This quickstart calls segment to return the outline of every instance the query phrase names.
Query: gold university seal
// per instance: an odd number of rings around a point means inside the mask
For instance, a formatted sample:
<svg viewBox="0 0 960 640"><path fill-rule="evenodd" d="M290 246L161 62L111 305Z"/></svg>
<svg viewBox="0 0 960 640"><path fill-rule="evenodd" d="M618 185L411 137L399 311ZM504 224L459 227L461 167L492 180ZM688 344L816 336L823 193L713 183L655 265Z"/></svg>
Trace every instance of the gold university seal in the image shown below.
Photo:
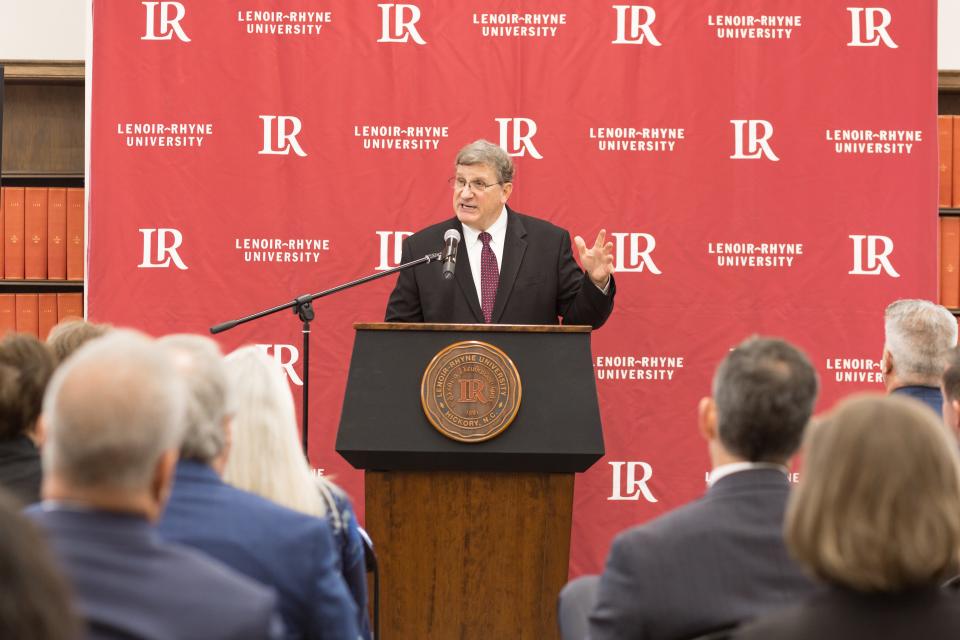
<svg viewBox="0 0 960 640"><path fill-rule="evenodd" d="M440 351L432 360L424 372L421 387L422 406L429 422L446 437L462 442L481 442L492 438L504 431L514 419L518 411L522 393L520 377L514 364L506 354L495 346L479 341L466 341L453 344Z"/></svg>

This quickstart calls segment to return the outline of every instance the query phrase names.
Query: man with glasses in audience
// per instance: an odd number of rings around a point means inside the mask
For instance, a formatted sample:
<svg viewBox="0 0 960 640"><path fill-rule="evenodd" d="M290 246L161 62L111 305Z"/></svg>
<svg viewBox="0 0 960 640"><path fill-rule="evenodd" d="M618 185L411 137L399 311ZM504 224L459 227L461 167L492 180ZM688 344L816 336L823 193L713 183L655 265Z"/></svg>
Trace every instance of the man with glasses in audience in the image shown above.
<svg viewBox="0 0 960 640"><path fill-rule="evenodd" d="M501 147L482 139L462 147L455 160L455 174L451 179L455 218L431 226L403 240L401 262L407 262L444 247L444 233L453 228L463 237L457 250L455 277L446 281L440 262L402 271L386 308L387 322L423 322L535 324L573 324L601 327L612 311L615 291L612 242L605 242L606 232L602 229L590 248L578 235L575 239L583 271L573 259L569 232L546 221L519 213L505 205L512 191L514 167L509 156Z"/></svg>

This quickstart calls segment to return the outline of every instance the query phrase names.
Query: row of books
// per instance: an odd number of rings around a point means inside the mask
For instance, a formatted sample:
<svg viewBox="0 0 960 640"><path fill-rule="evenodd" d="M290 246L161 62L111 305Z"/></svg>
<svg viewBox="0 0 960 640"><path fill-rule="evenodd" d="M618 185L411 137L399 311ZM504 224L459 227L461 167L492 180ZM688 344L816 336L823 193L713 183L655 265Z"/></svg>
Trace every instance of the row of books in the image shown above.
<svg viewBox="0 0 960 640"><path fill-rule="evenodd" d="M939 208L960 208L960 116L952 115L938 115L939 150Z"/></svg>
<svg viewBox="0 0 960 640"><path fill-rule="evenodd" d="M84 229L85 201L83 188L28 187L3 187L0 191L0 226L3 230L3 241L0 245L0 264L3 280L84 280Z"/></svg>
<svg viewBox="0 0 960 640"><path fill-rule="evenodd" d="M26 294L0 294L0 337L12 331L31 334L44 341L53 327L61 321L83 317L83 293L28 293Z"/></svg>

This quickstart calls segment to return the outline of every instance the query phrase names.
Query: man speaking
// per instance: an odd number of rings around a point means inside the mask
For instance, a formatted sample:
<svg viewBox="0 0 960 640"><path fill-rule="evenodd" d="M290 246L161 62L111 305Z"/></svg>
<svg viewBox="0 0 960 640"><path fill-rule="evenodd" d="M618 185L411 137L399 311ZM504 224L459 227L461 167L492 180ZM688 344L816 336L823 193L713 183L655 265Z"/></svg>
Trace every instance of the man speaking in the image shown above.
<svg viewBox="0 0 960 640"><path fill-rule="evenodd" d="M575 239L583 272L572 257L570 233L548 222L516 212L505 205L512 191L513 162L503 148L481 139L462 148L456 157L454 177L450 178L455 218L431 226L403 240L401 262L406 262L445 247L451 259L402 271L388 302L385 319L389 322L494 323L507 324L558 324L561 317L564 324L602 326L612 311L615 291L612 242L605 242L605 230L600 231L593 246L588 248L578 235Z"/></svg>

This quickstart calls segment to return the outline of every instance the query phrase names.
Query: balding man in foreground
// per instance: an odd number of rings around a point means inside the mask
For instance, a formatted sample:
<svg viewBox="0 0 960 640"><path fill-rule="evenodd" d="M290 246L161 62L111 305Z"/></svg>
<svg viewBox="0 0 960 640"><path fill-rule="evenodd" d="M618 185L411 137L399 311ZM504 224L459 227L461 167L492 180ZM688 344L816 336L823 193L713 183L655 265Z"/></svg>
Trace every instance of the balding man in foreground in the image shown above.
<svg viewBox="0 0 960 640"><path fill-rule="evenodd" d="M274 613L276 598L269 590L194 551L161 541L152 526L159 518L171 488L183 426L186 389L163 351L145 337L120 331L83 348L55 374L45 395L42 420L47 437L43 451L43 502L27 512L46 531L55 555L71 584L88 629L87 638L137 638L141 640L168 640L172 638L256 639L277 637L282 629Z"/></svg>

